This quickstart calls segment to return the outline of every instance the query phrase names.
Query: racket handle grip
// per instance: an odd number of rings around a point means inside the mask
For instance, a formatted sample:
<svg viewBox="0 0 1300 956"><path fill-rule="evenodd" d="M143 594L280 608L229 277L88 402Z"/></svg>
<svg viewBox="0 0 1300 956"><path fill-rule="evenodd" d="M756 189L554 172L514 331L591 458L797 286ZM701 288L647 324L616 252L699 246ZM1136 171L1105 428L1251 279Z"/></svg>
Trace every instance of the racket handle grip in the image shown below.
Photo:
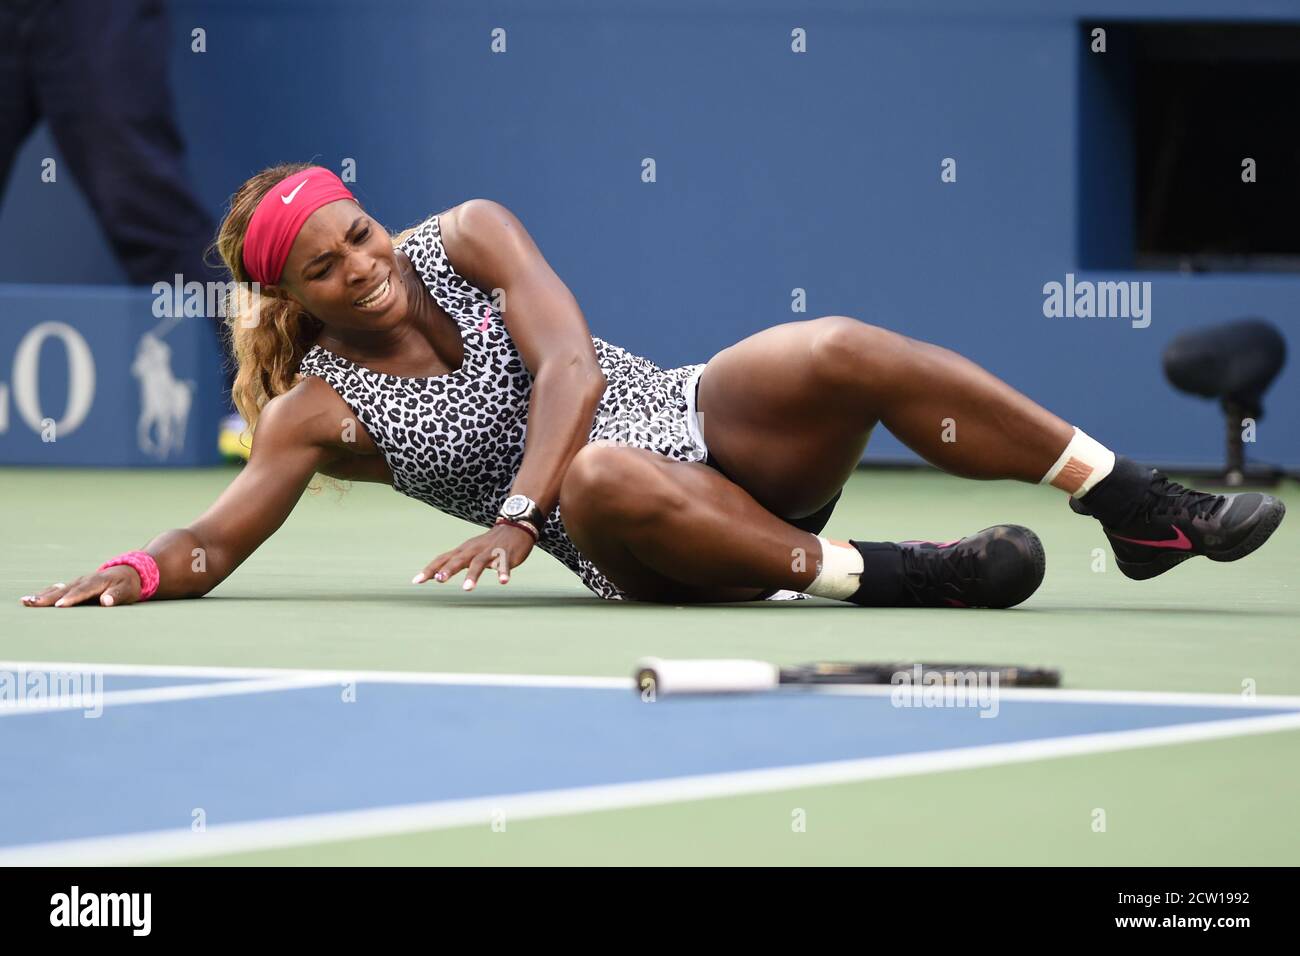
<svg viewBox="0 0 1300 956"><path fill-rule="evenodd" d="M771 663L754 660L666 660L650 657L639 660L636 670L636 690L643 695L652 688L655 696L689 694L750 693L772 690L779 685L779 668Z"/></svg>

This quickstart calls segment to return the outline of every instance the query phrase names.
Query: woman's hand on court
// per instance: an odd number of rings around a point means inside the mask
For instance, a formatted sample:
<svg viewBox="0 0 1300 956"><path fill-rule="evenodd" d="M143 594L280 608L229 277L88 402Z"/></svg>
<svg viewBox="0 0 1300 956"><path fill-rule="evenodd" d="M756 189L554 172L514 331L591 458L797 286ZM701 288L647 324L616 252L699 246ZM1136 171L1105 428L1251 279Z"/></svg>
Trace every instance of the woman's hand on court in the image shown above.
<svg viewBox="0 0 1300 956"><path fill-rule="evenodd" d="M435 558L414 578L413 583L419 584L431 579L442 584L462 570L467 570L466 579L462 586L464 590L472 590L476 585L480 574L489 567L494 569L501 584L508 583L511 570L524 562L535 544L532 535L526 530L501 523L480 536L468 540L458 547Z"/></svg>
<svg viewBox="0 0 1300 956"><path fill-rule="evenodd" d="M21 602L26 607L68 607L93 601L102 606L116 606L138 602L141 591L141 582L138 573L130 566L114 566L103 571L77 578L69 583L57 583L34 594L22 597Z"/></svg>

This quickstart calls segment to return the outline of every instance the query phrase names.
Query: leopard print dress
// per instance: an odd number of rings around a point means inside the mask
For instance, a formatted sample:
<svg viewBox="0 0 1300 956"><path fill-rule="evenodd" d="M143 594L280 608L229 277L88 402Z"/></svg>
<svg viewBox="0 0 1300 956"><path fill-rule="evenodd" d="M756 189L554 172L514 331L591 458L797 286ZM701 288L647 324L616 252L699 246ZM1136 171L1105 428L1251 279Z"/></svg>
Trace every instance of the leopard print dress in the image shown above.
<svg viewBox="0 0 1300 956"><path fill-rule="evenodd" d="M483 527L491 527L520 467L523 457L532 379L498 311L486 294L457 273L447 258L436 215L429 218L397 247L406 254L439 306L459 324L464 348L462 367L439 377L403 377L370 370L316 345L302 359L300 374L325 380L351 408L388 461L396 491ZM608 382L588 438L617 441L685 462L702 462L708 453L697 431L688 424L687 388L704 365L666 369L593 336L596 355ZM569 540L558 506L545 523L538 545L578 575L584 585L601 598L622 601L626 596Z"/></svg>

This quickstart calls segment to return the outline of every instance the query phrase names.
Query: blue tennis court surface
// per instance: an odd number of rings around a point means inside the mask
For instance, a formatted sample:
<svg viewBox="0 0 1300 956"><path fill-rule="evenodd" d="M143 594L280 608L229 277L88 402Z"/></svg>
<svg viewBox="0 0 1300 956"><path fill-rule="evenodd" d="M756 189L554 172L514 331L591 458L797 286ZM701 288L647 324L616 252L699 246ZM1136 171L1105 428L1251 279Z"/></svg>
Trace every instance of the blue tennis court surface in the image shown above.
<svg viewBox="0 0 1300 956"><path fill-rule="evenodd" d="M316 685L220 695L231 680L114 675L104 679L105 692L182 686L219 695L107 705L96 720L75 709L32 712L0 719L0 852L25 845L189 828L197 810L211 826L294 817L821 764L1249 718L1300 713L1300 706L1224 706L1024 699L1004 693L991 720L976 707L897 707L886 694L783 693L729 697L669 698L647 704L627 687L553 687L321 681Z"/></svg>

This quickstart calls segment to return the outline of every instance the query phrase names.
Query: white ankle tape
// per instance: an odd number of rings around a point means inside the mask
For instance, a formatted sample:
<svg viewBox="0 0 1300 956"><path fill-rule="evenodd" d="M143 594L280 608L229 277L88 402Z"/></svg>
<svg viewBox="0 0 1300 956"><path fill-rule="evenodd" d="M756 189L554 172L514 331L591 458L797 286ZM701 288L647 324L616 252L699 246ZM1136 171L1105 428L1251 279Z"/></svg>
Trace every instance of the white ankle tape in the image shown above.
<svg viewBox="0 0 1300 956"><path fill-rule="evenodd" d="M822 555L817 575L804 593L843 601L856 592L860 585L860 577L864 568L864 560L861 553L853 546L834 543L818 535Z"/></svg>
<svg viewBox="0 0 1300 956"><path fill-rule="evenodd" d="M1073 436L1056 462L1041 480L1039 484L1051 484L1076 498L1081 497L1112 472L1115 462L1115 454L1075 426Z"/></svg>

